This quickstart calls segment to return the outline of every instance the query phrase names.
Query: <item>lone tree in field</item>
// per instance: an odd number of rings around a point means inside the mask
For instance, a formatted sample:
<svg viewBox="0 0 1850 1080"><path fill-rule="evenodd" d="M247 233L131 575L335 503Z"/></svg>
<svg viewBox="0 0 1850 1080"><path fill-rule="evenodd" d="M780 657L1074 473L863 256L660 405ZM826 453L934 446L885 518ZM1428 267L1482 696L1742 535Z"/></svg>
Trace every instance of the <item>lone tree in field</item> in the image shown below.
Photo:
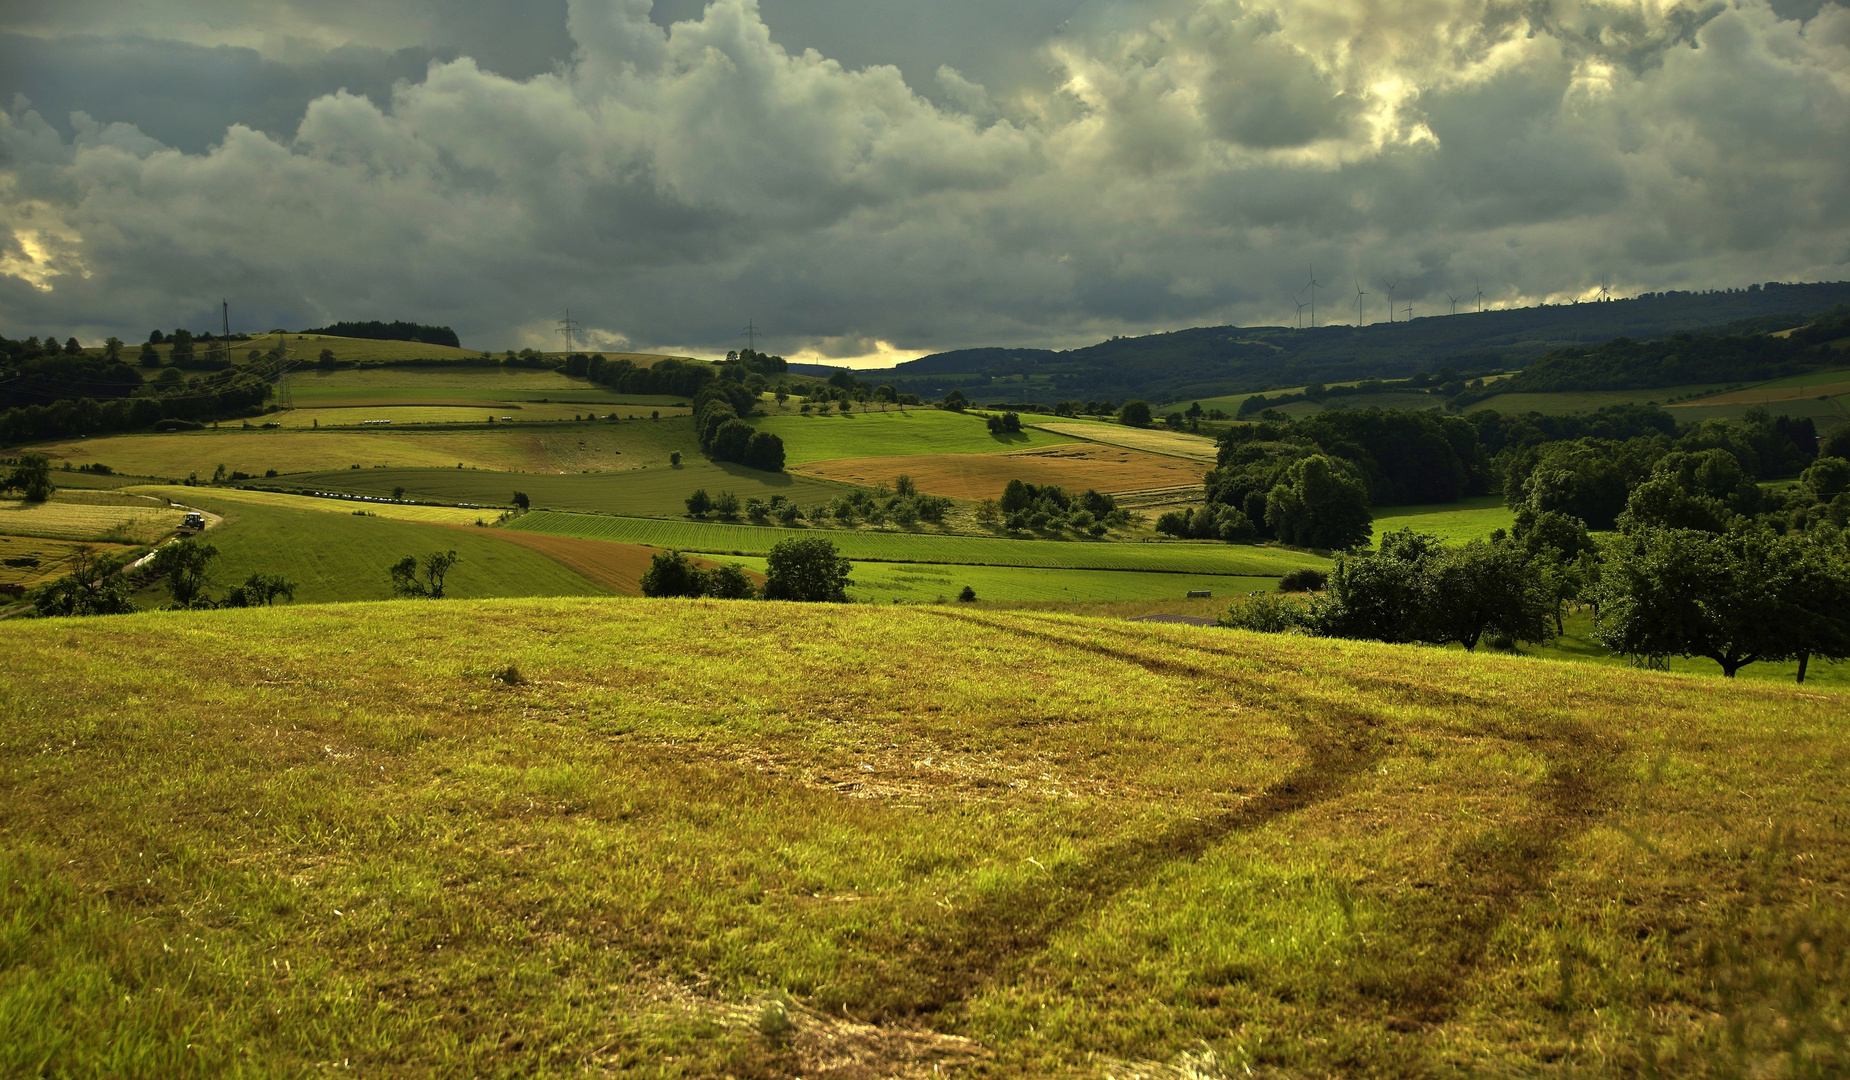
<svg viewBox="0 0 1850 1080"><path fill-rule="evenodd" d="M519 491L513 492L513 503L520 511L525 512L529 510L530 506L530 498L525 492Z"/></svg>
<svg viewBox="0 0 1850 1080"><path fill-rule="evenodd" d="M1139 400L1133 400L1125 403L1119 414L1119 420L1123 425L1141 428L1151 427L1152 422L1152 413L1150 407L1146 402Z"/></svg>
<svg viewBox="0 0 1850 1080"><path fill-rule="evenodd" d="M695 490L685 501L686 510L689 515L696 517L703 517L713 509L713 503L711 498L703 487Z"/></svg>
<svg viewBox="0 0 1850 1080"><path fill-rule="evenodd" d="M0 489L6 491L19 490L27 502L44 502L57 489L52 482L48 456L36 453L26 453L21 455L16 466L7 473Z"/></svg>
<svg viewBox="0 0 1850 1080"><path fill-rule="evenodd" d="M214 546L190 538L177 541L160 548L150 566L155 573L164 575L166 586L176 609L188 609L202 605L205 589L209 583L209 563L219 554Z"/></svg>
<svg viewBox="0 0 1850 1080"><path fill-rule="evenodd" d="M812 602L847 602L846 587L853 583L848 576L853 568L849 560L840 557L833 543L824 537L793 537L779 542L771 548L767 558L767 580L764 589L764 599Z"/></svg>
<svg viewBox="0 0 1850 1080"><path fill-rule="evenodd" d="M447 572L461 560L454 550L444 552L432 552L425 556L421 575L418 559L414 556L406 556L388 569L395 596L443 599Z"/></svg>

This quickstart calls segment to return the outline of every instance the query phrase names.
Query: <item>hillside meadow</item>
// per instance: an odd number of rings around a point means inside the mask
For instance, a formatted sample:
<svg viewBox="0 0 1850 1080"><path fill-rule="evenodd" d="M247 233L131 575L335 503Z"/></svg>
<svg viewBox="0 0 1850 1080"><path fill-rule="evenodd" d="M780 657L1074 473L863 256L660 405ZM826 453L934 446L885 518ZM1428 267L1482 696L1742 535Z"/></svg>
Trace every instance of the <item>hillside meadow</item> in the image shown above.
<svg viewBox="0 0 1850 1080"><path fill-rule="evenodd" d="M1199 487L1206 467L1193 461L1100 443L1078 442L1046 447L989 454L942 454L868 457L814 461L797 467L804 475L868 487L893 483L900 473L909 476L921 492L971 501L998 497L1010 480L1019 479L1038 486L1053 485L1075 492L1091 489L1117 494L1183 486Z"/></svg>
<svg viewBox="0 0 1850 1080"><path fill-rule="evenodd" d="M1833 1076L1845 1070L1850 931L1844 693L1427 650L993 611L617 600L522 600L159 614L0 625L0 864L0 1072L162 1077L343 1073L401 1076L989 1076Z"/></svg>
<svg viewBox="0 0 1850 1080"><path fill-rule="evenodd" d="M785 443L787 467L833 459L929 454L993 453L1068 442L1064 436L1030 429L1005 435L990 434L982 416L925 408L888 407L863 413L816 415L786 414L752 418L753 427L778 435Z"/></svg>
<svg viewBox="0 0 1850 1080"><path fill-rule="evenodd" d="M1136 428L1100 421L1066 419L1062 420L1032 420L1032 429L1110 445L1187 459L1211 466L1218 460L1215 440L1206 436L1155 428Z"/></svg>

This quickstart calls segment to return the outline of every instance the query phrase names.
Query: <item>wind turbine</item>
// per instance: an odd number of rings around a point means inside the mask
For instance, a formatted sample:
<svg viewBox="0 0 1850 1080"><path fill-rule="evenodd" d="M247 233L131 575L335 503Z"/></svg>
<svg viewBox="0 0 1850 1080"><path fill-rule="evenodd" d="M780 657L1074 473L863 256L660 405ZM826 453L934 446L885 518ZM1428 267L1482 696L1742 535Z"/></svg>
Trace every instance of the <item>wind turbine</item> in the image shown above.
<svg viewBox="0 0 1850 1080"><path fill-rule="evenodd" d="M1609 275L1602 275L1602 283L1600 289L1600 298L1602 302L1610 301Z"/></svg>
<svg viewBox="0 0 1850 1080"><path fill-rule="evenodd" d="M1410 303L1404 310L1407 317L1406 321L1409 323L1413 320L1413 305Z"/></svg>
<svg viewBox="0 0 1850 1080"><path fill-rule="evenodd" d="M1451 305L1451 314L1455 315L1457 311L1457 304L1460 298L1447 293L1448 299Z"/></svg>
<svg viewBox="0 0 1850 1080"><path fill-rule="evenodd" d="M1484 295L1482 291L1480 281L1476 289L1475 298L1477 302L1477 312L1482 313L1482 302Z"/></svg>
<svg viewBox="0 0 1850 1080"><path fill-rule="evenodd" d="M1314 266L1312 266L1310 280L1307 285L1310 294L1311 328L1316 328L1315 292L1322 285L1316 281L1314 273Z"/></svg>
<svg viewBox="0 0 1850 1080"><path fill-rule="evenodd" d="M1304 309L1307 305L1305 301L1298 299L1299 294L1294 294L1294 302L1297 308L1297 325L1299 329L1303 328L1303 315Z"/></svg>
<svg viewBox="0 0 1850 1080"><path fill-rule="evenodd" d="M1359 280L1356 281L1357 297L1358 319L1357 324L1358 328L1364 325L1363 316L1363 297L1367 294L1359 288Z"/></svg>
<svg viewBox="0 0 1850 1080"><path fill-rule="evenodd" d="M1390 317L1390 323L1393 322L1394 309L1393 302L1393 293L1398 284L1399 278L1390 283L1385 279L1381 279L1381 283L1387 288L1389 303L1388 309Z"/></svg>

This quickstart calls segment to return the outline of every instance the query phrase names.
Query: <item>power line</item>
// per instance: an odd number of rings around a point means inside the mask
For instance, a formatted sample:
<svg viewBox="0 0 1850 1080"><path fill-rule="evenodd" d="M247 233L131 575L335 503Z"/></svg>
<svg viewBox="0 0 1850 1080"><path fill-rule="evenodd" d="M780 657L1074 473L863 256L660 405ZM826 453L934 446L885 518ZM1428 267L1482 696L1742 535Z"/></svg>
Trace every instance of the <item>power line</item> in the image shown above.
<svg viewBox="0 0 1850 1080"><path fill-rule="evenodd" d="M755 337L760 331L755 325L755 320L748 319L748 325L741 331L741 335L747 337L748 342L747 346L748 350L755 352Z"/></svg>

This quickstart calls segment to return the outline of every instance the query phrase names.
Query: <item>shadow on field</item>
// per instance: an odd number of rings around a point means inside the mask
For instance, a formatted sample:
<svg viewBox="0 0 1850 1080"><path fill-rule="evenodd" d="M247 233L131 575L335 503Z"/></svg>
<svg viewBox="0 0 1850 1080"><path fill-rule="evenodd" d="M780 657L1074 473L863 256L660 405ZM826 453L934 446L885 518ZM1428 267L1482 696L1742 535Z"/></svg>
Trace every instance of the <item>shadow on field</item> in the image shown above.
<svg viewBox="0 0 1850 1080"><path fill-rule="evenodd" d="M1248 683L1238 688L1287 717L1308 756L1302 765L1258 797L1233 810L1182 820L1153 836L1126 838L1105 846L1086 860L1030 880L1011 892L990 896L943 924L871 942L870 955L905 959L873 975L856 1004L883 1018L943 1011L1019 974L1064 926L1177 861L1197 859L1222 841L1339 795L1380 757L1392 739L1383 716L1325 700L1311 717L1296 697ZM1491 720L1467 737L1506 741L1545 756L1549 775L1535 792L1536 812L1476 837L1455 851L1440 881L1402 884L1389 872L1374 898L1394 914L1395 932L1357 951L1354 964L1328 990L1323 1006L1407 1032L1447 1020L1481 962L1496 931L1552 875L1562 843L1593 823L1611 802L1613 747L1580 724L1537 716ZM1226 681L1228 672L1147 651L1152 642L1134 633L1094 629L1086 639L964 612L941 614L1130 664L1159 675ZM1443 695L1457 704L1466 696L1449 690ZM1474 701L1480 709L1495 710L1494 702Z"/></svg>

